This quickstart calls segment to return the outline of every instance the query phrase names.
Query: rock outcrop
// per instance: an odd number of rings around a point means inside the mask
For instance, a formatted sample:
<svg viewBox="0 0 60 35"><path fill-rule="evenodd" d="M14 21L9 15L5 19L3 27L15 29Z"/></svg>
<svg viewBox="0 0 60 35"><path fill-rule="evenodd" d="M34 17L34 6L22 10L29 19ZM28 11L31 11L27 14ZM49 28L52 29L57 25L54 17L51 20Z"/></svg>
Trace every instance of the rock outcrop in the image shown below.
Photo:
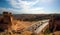
<svg viewBox="0 0 60 35"><path fill-rule="evenodd" d="M50 20L49 24L49 28L51 31L52 32L57 31L55 30L60 30L60 15L53 15L51 19Z"/></svg>
<svg viewBox="0 0 60 35"><path fill-rule="evenodd" d="M5 12L3 12L3 15L0 19L0 31L3 31L9 28L9 26L10 28L12 24L11 21L11 17L12 17L11 13Z"/></svg>

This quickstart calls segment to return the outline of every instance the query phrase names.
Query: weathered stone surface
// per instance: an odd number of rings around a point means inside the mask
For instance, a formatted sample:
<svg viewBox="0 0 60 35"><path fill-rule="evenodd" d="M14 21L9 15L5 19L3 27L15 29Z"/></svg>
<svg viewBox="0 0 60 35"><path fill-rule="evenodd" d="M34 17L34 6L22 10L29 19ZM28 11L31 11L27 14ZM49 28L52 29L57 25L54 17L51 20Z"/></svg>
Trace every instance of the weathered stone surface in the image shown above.
<svg viewBox="0 0 60 35"><path fill-rule="evenodd" d="M2 31L7 29L12 25L11 20L11 13L5 12L3 12L3 16L4 17L0 18L0 31Z"/></svg>

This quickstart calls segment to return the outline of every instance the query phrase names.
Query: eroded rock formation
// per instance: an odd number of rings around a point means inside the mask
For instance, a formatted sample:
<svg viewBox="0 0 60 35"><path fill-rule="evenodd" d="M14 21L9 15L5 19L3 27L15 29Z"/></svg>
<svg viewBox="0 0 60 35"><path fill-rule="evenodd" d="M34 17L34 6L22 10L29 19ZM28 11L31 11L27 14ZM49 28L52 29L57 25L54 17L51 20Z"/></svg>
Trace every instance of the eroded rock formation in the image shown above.
<svg viewBox="0 0 60 35"><path fill-rule="evenodd" d="M57 31L55 30L60 30L60 15L53 15L51 19L50 20L49 24L49 28L51 31L52 32Z"/></svg>
<svg viewBox="0 0 60 35"><path fill-rule="evenodd" d="M11 13L5 12L3 12L3 15L0 19L0 31L3 31L7 29L12 25L11 21L11 17L12 17Z"/></svg>

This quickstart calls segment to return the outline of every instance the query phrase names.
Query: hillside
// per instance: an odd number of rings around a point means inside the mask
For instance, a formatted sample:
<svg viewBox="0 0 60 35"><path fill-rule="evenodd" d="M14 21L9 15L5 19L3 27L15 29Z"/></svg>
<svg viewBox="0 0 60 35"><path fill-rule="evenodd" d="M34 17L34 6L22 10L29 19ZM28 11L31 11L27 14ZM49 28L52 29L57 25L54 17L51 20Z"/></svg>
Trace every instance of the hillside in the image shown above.
<svg viewBox="0 0 60 35"><path fill-rule="evenodd" d="M46 14L17 14L13 16L15 17L14 18L19 20L28 21L38 21L43 19L47 19L50 18L50 15Z"/></svg>

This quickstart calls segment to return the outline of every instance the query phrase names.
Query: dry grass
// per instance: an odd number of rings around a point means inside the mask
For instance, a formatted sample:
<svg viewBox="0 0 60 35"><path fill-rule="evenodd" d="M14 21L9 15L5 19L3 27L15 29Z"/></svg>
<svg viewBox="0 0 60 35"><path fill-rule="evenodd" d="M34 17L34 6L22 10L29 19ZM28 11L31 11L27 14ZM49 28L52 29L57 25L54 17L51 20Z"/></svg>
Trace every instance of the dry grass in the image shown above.
<svg viewBox="0 0 60 35"><path fill-rule="evenodd" d="M32 24L32 22L28 22L16 20L15 20L11 23L13 23L12 26L12 28L16 30L19 29L19 30L22 29L26 28Z"/></svg>
<svg viewBox="0 0 60 35"><path fill-rule="evenodd" d="M31 35L33 33L30 31L25 31L20 34L16 33L11 32L13 33L11 33L7 30L3 32L0 32L0 35Z"/></svg>

